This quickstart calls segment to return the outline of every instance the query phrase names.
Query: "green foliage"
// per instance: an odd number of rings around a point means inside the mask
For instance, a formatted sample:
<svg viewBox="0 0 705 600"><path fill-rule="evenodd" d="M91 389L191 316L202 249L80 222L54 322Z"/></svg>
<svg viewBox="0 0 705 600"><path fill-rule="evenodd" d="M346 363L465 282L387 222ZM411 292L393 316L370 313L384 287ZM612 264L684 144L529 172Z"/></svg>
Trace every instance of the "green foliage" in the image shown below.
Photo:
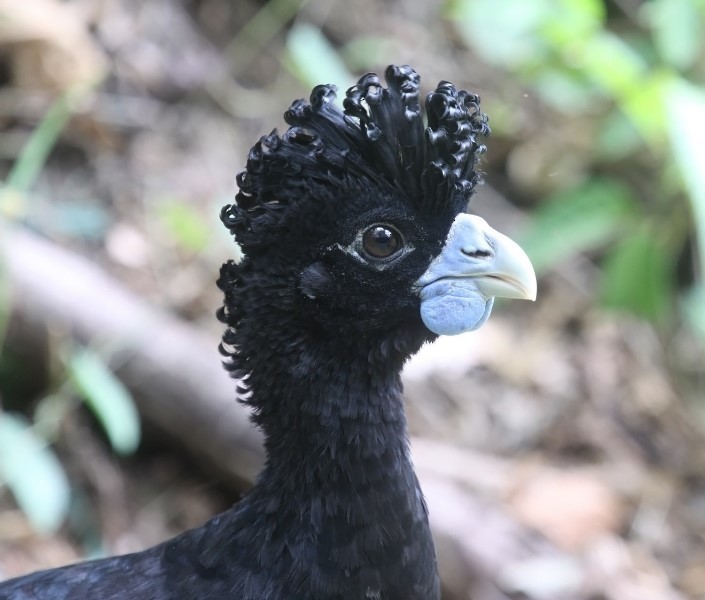
<svg viewBox="0 0 705 600"><path fill-rule="evenodd" d="M162 221L176 241L184 248L193 252L201 252L210 240L211 232L209 225L202 215L190 205L184 202L174 201L168 201L161 206L159 212Z"/></svg>
<svg viewBox="0 0 705 600"><path fill-rule="evenodd" d="M58 437L62 423L79 404L75 396L77 392L102 425L114 450L122 455L136 450L140 437L140 422L134 403L129 393L96 353L85 347L69 354L66 368L71 384L61 385L57 391L45 397L38 405L31 425L21 416L0 411L0 483L9 487L21 508L37 531L47 533L56 530L67 516L70 500L70 487L62 468L49 444Z"/></svg>
<svg viewBox="0 0 705 600"><path fill-rule="evenodd" d="M0 412L0 483L4 483L9 487L21 508L37 531L50 534L60 526L68 512L70 496L70 487L60 463L43 438L37 435L30 425L19 415Z"/></svg>
<svg viewBox="0 0 705 600"><path fill-rule="evenodd" d="M262 50L285 26L287 22L295 16L310 0L270 0L264 4L260 10L246 23L225 51L230 58L232 62L243 68L248 65Z"/></svg>
<svg viewBox="0 0 705 600"><path fill-rule="evenodd" d="M487 62L497 64L521 74L530 74L537 69L548 67L556 61L555 50L562 48L566 49L600 30L604 16L604 8L601 0L507 0L501 3L490 0L450 0L446 6L446 14L458 23L460 32L468 42ZM580 59L577 54L573 58Z"/></svg>
<svg viewBox="0 0 705 600"><path fill-rule="evenodd" d="M701 266L705 267L705 147L702 142L705 131L705 91L683 81L676 81L671 89L668 99L668 112L671 125L669 132L677 163L681 171L684 183L687 190L695 226L700 238L699 251Z"/></svg>
<svg viewBox="0 0 705 600"><path fill-rule="evenodd" d="M59 136L71 115L71 108L77 97L82 91L72 90L60 97L50 108L38 126L34 131L14 164L5 182L4 187L17 193L24 194L29 190L36 180ZM0 194L0 214L2 209L4 194Z"/></svg>
<svg viewBox="0 0 705 600"><path fill-rule="evenodd" d="M618 7L632 13L619 23L619 36L608 17L605 0L509 0L499 3L488 0L448 0L446 10L464 40L488 62L505 69L531 90L548 106L567 115L579 115L597 122L594 150L595 172L609 160L648 157L654 162L668 167L674 158L682 176L682 186L667 186L655 176L645 198L644 189L598 180L567 189L538 209L524 241L539 271L545 271L576 252L600 250L605 254L602 299L605 306L660 321L680 305L693 326L705 333L705 304L702 283L705 279L705 150L701 139L705 130L705 94L702 90L705 5L700 0L651 0L640 7ZM676 256L691 234L699 241L695 278L700 285L684 294L679 303L671 302L678 292L672 272ZM682 227L690 219L693 228Z"/></svg>
<svg viewBox="0 0 705 600"><path fill-rule="evenodd" d="M392 39L376 36L362 36L349 41L341 50L341 54L347 64L355 71L360 71L365 72L369 70L371 65L382 63L394 52Z"/></svg>
<svg viewBox="0 0 705 600"><path fill-rule="evenodd" d="M60 97L51 107L31 136L11 169L5 181L0 183L0 236L6 225L3 218L14 218L25 213L25 195L34 183L71 114L71 106L79 91L73 90ZM11 293L8 280L5 274L2 255L0 255L0 353L2 348L7 320L9 316L9 300Z"/></svg>
<svg viewBox="0 0 705 600"><path fill-rule="evenodd" d="M533 263L538 274L544 273L554 267L557 260L565 259L576 252L591 251L599 248L617 236L638 215L638 207L627 187L613 180L597 179L558 194L541 206L534 215L531 225L524 233L520 241Z"/></svg>
<svg viewBox="0 0 705 600"><path fill-rule="evenodd" d="M676 161L680 169L690 202L694 226L698 241L698 259L700 270L700 284L688 298L686 313L695 327L705 335L705 303L693 299L702 299L705 282L705 147L702 142L705 131L705 91L683 81L677 81L670 90L667 106L671 127L669 131Z"/></svg>
<svg viewBox="0 0 705 600"><path fill-rule="evenodd" d="M60 391L41 402L35 415L36 423L33 427L20 416L0 411L0 481L9 487L21 508L38 532L49 533L57 529L66 517L70 501L70 487L61 465L50 448L48 439L56 436L60 422L75 404L69 400L70 388L63 385ZM139 419L131 396L98 356L87 348L70 355L67 369L75 386L104 428L113 447L118 453L129 453L136 449L140 436ZM0 230L10 226L6 219L25 215L30 205L30 192L60 134L70 117L74 103L86 92L85 88L76 88L66 93L55 102L30 137L0 188ZM61 228L62 221L66 232L82 234L104 228L104 213L80 205L66 205L50 225ZM9 312L11 291L0 256L0 352ZM51 424L46 415L54 417Z"/></svg>
<svg viewBox="0 0 705 600"><path fill-rule="evenodd" d="M108 368L102 359L87 347L71 354L67 367L69 376L87 405L93 412L103 427L115 451L121 454L132 453L138 447L140 436L140 424L139 417L130 393Z"/></svg>
<svg viewBox="0 0 705 600"><path fill-rule="evenodd" d="M343 60L318 27L303 23L292 26L287 39L287 46L289 62L292 71L307 87L312 87L322 82L335 84L340 89L345 89L353 79Z"/></svg>
<svg viewBox="0 0 705 600"><path fill-rule="evenodd" d="M686 71L694 66L699 53L702 49L703 29L703 24L697 5L691 0L652 0L644 6L648 24L653 33L653 40L659 54L665 62L680 71Z"/></svg>
<svg viewBox="0 0 705 600"><path fill-rule="evenodd" d="M29 138L10 170L6 179L0 186L0 216L12 220L23 217L45 230L75 237L98 238L103 235L108 223L108 216L103 208L91 203L75 201L54 201L48 206L36 197L30 197L29 193L34 185L61 133L71 117L74 107L90 89L82 85L69 90L54 102Z"/></svg>
<svg viewBox="0 0 705 600"><path fill-rule="evenodd" d="M625 310L642 317L655 321L663 319L668 313L672 287L674 254L659 234L658 227L642 226L621 236L620 241L608 256L604 266L604 274L602 284L602 299L605 306L619 310Z"/></svg>

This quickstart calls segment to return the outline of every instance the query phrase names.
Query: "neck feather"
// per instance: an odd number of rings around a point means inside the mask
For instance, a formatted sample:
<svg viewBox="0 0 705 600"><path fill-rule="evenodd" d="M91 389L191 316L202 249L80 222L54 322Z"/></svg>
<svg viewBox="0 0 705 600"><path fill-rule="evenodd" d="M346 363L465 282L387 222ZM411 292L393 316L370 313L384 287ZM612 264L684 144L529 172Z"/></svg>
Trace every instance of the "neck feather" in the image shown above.
<svg viewBox="0 0 705 600"><path fill-rule="evenodd" d="M226 347L231 346L229 369L244 381L247 395L241 400L252 408L252 419L264 432L268 460L254 489L232 510L228 544L243 549L257 539L259 550L251 559L252 573L269 572L275 564L280 582L308 592L299 596L319 600L377 598L392 600L432 600L440 597L434 552L424 503L410 459L400 373L404 361L430 337L418 318L410 324L389 324L386 332L362 328L329 332L303 321L296 300L279 288L277 294L252 288L224 285L227 309L220 316L230 327L224 338ZM235 274L226 271L225 275L235 282Z"/></svg>
<svg viewBox="0 0 705 600"><path fill-rule="evenodd" d="M287 542L304 549L303 554L313 558L305 567L315 598L328 598L324 591L335 589L344 581L348 591L357 590L350 598L376 597L375 592L385 593L380 597L399 599L435 598L437 582L434 553L425 507L408 453L408 439L399 372L383 377L374 369L358 364L348 364L328 373L324 367L304 378L289 376L281 386L268 379L265 396L267 406L278 405L280 410L259 413L258 420L265 431L268 460L250 500L254 511L271 510L277 521L302 524L298 539ZM259 377L252 373L252 393L261 398ZM340 573L352 574L348 580L341 580Z"/></svg>

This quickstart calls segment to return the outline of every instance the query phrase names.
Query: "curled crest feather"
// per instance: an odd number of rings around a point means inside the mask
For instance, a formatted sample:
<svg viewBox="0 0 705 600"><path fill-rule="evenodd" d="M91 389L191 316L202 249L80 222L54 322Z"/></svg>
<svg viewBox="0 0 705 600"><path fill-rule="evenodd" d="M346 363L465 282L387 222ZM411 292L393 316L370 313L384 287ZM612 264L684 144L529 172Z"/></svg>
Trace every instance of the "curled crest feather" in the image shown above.
<svg viewBox="0 0 705 600"><path fill-rule="evenodd" d="M289 128L281 137L275 130L260 139L250 151L246 168L237 178L239 190L234 204L226 205L221 212L222 222L236 237L246 255L257 247L269 230L283 220L287 212L303 202L311 202L315 195L311 191L321 186L343 190L348 182L367 179L385 190L396 187L414 208L424 213L453 217L464 209L480 177L476 169L477 161L486 148L478 139L490 134L486 116L480 111L480 97L443 80L425 99L426 125L419 102L420 77L411 67L390 65L385 72L386 88L375 73L364 74L347 92L342 111L334 103L337 88L331 85L320 85L314 88L309 101L296 100L284 116Z"/></svg>

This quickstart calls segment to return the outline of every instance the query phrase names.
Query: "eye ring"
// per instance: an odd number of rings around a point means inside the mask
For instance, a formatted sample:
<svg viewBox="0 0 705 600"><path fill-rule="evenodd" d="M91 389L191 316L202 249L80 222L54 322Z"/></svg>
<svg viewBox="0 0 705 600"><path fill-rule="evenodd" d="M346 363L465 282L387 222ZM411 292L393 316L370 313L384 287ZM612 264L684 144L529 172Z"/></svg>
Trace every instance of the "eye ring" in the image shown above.
<svg viewBox="0 0 705 600"><path fill-rule="evenodd" d="M358 247L361 254L367 258L377 261L385 261L390 259L403 249L405 242L401 233L392 225L385 223L376 223L369 226L360 233Z"/></svg>

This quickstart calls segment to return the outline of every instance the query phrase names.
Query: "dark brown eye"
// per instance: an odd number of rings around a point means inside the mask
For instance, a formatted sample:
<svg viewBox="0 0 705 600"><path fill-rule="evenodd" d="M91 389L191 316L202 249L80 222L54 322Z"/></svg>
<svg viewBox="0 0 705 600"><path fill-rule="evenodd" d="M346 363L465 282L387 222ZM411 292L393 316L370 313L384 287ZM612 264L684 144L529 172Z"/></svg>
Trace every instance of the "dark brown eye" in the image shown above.
<svg viewBox="0 0 705 600"><path fill-rule="evenodd" d="M403 239L400 233L394 228L388 225L376 224L365 230L362 236L362 248L367 255L373 258L380 259L389 258L399 250L403 244Z"/></svg>

